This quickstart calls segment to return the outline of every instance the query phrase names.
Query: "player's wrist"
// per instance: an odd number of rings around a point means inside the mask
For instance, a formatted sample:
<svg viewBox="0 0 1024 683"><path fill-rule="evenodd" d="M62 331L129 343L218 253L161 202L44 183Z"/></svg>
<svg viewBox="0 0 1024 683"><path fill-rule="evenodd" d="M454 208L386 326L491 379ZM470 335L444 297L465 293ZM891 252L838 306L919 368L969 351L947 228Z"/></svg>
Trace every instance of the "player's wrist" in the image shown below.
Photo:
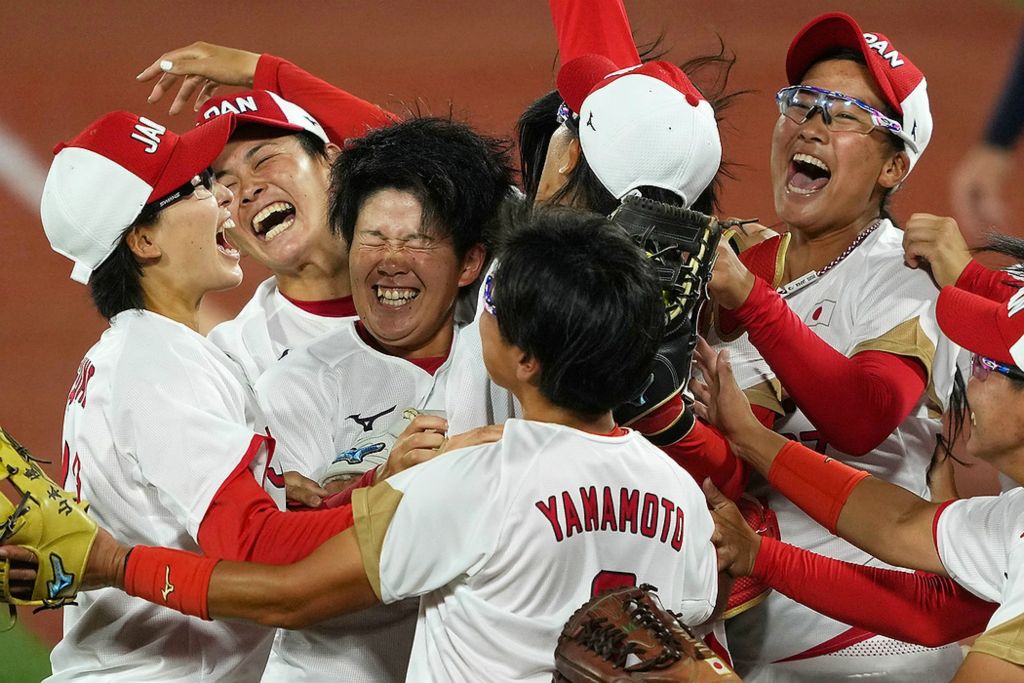
<svg viewBox="0 0 1024 683"><path fill-rule="evenodd" d="M767 475L777 455L787 443L787 439L760 424L755 418L743 423L739 428L732 430L726 435L734 453L743 460L752 466L763 475Z"/></svg>
<svg viewBox="0 0 1024 683"><path fill-rule="evenodd" d="M105 529L100 529L90 550L82 580L81 589L86 590L108 587L123 587L126 561L131 548L119 543Z"/></svg>

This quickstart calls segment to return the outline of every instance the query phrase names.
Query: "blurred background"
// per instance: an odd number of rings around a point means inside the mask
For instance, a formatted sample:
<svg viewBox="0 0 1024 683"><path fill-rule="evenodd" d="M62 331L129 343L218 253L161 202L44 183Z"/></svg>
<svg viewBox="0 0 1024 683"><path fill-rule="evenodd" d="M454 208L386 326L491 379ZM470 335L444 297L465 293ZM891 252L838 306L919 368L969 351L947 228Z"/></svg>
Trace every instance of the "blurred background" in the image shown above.
<svg viewBox="0 0 1024 683"><path fill-rule="evenodd" d="M4 262L0 303L0 423L37 455L54 461L51 472L59 468L60 431L65 399L80 359L106 326L93 309L86 288L69 280L70 262L50 251L38 218L38 200L54 143L70 138L105 111L128 108L180 131L192 126L191 112L169 118L166 103L146 104L151 85L137 83L133 77L163 52L201 40L282 56L343 88L399 113L410 104L435 115L452 112L491 134L510 135L516 117L528 103L554 86L556 46L546 1L484 2L457 0L355 2L300 0L288 2L163 3L98 1L83 3L38 0L7 9L0 49L0 197ZM649 42L662 35L672 61L717 51L720 38L737 59L730 88L754 90L727 111L722 140L736 179L726 181L721 199L722 215L760 218L767 225L776 223L767 172L770 133L777 115L772 95L784 82L784 60L789 41L803 24L825 9L850 12L866 31L884 32L926 74L935 126L933 141L893 207L901 220L918 211L950 215L950 173L979 139L1015 52L1022 19L1021 4L1007 0L838 1L827 5L789 0L768 2L625 0L638 42ZM60 634L60 613L31 614L24 608L16 630L0 634L0 681L37 681L50 672L46 654ZM209 298L209 319L232 317L266 275L257 265L245 262L246 280L238 289ZM1010 220L1003 230L1024 235L1024 197L1015 190L1024 176L1015 166L1009 182ZM973 492L993 486L991 472L974 467L960 471L962 486Z"/></svg>

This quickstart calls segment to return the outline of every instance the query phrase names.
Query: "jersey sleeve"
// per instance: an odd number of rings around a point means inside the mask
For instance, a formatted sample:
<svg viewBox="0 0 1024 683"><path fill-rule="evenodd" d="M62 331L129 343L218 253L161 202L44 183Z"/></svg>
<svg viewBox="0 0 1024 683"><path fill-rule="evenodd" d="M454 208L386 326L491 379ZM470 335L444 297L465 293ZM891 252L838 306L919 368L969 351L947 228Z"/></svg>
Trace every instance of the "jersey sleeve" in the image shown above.
<svg viewBox="0 0 1024 683"><path fill-rule="evenodd" d="M254 88L272 91L302 107L321 124L331 141L342 147L347 139L362 137L368 130L389 125L399 119L378 106L359 98L316 77L286 60L267 54L260 56L254 80Z"/></svg>
<svg viewBox="0 0 1024 683"><path fill-rule="evenodd" d="M476 573L491 555L502 523L496 476L491 476L486 461L496 455L486 446L455 451L405 471L371 488L356 490L353 494L353 513L356 531L366 573L375 592L384 604L410 597L419 596L442 587L459 577Z"/></svg>
<svg viewBox="0 0 1024 683"><path fill-rule="evenodd" d="M1008 574L1000 601L1000 606L992 616L986 630L975 642L972 649L1019 665L1024 665L1024 563L1024 540L1019 537L1013 539L1008 562Z"/></svg>
<svg viewBox="0 0 1024 683"><path fill-rule="evenodd" d="M208 355L172 347L167 356L148 364L134 363L119 374L115 389L121 400L114 427L131 447L141 485L151 486L161 502L187 530L197 540L199 527L216 492L236 468L269 459L273 441L264 434L258 434L248 425L245 405L249 389L226 373L217 371Z"/></svg>
<svg viewBox="0 0 1024 683"><path fill-rule="evenodd" d="M1008 573L1008 553L1013 534L1019 533L1014 512L1024 512L1019 502L1023 497L1014 495L1012 500L1005 494L1001 496L983 496L955 501L940 509L934 527L936 548L941 562L951 577L974 594L991 602L999 602Z"/></svg>
<svg viewBox="0 0 1024 683"><path fill-rule="evenodd" d="M320 363L300 349L288 355L265 372L256 383L257 398L266 416L271 433L277 442L276 460L285 471L294 471L318 481L335 455L334 440L334 420L338 404L338 384L324 364Z"/></svg>

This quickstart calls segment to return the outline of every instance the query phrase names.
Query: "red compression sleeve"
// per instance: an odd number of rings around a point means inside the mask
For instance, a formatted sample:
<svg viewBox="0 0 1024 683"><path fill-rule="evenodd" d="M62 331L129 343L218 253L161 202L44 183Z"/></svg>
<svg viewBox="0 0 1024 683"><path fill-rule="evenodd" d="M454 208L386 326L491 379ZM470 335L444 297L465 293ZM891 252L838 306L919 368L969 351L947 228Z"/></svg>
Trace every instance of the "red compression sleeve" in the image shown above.
<svg viewBox="0 0 1024 683"><path fill-rule="evenodd" d="M288 564L305 557L325 541L353 524L351 505L299 513L281 512L271 498L254 480L247 468L243 467L232 474L216 494L201 523L198 535L199 545L206 555L222 559L273 564Z"/></svg>
<svg viewBox="0 0 1024 683"><path fill-rule="evenodd" d="M759 351L797 405L817 428L826 442L838 450L853 455L864 455L876 447L903 422L920 399L925 387L927 375L919 360L879 351L864 351L849 358L834 349L807 327L778 294L763 279L755 278L755 285L746 301L734 314L746 328L751 342ZM821 387L829 387L827 394Z"/></svg>
<svg viewBox="0 0 1024 683"><path fill-rule="evenodd" d="M839 621L899 640L934 648L984 632L988 621L998 605L981 600L949 578L925 572L909 572L859 565L825 557L771 538L763 538L752 575L794 600Z"/></svg>
<svg viewBox="0 0 1024 683"><path fill-rule="evenodd" d="M972 259L965 268L955 284L956 287L995 301L1006 301L1019 291L1024 282L1019 281L1002 271L989 269Z"/></svg>
<svg viewBox="0 0 1024 683"><path fill-rule="evenodd" d="M352 497L355 490L372 486L375 484L378 466L364 472L364 473L350 485L341 491L326 498L322 502L321 508L336 508L351 505Z"/></svg>
<svg viewBox="0 0 1024 683"><path fill-rule="evenodd" d="M207 597L211 575L218 560L200 556L185 551L156 547L136 546L130 552L126 560L125 575L125 592L129 595L141 598L153 603L169 607L185 614L208 620Z"/></svg>
<svg viewBox="0 0 1024 683"><path fill-rule="evenodd" d="M564 64L573 59L585 54L597 54L607 57L619 67L623 68L640 64L640 58L634 43L627 14L621 0L550 0L550 7L558 42L560 63Z"/></svg>
<svg viewBox="0 0 1024 683"><path fill-rule="evenodd" d="M386 126L399 120L396 116L371 103L367 102L316 77L286 60L264 53L259 59L254 79L254 88L274 92L302 107L320 123L331 141L342 147L346 139L362 137L370 129Z"/></svg>
<svg viewBox="0 0 1024 683"><path fill-rule="evenodd" d="M744 492L749 475L749 470L745 463L732 453L728 443L717 429L697 420L688 434L680 441L662 448L676 463L692 475L699 484L709 477L717 488L729 499L735 500ZM772 428L776 415L770 410L760 406L751 406L755 416L765 427ZM646 418L637 425L638 431L645 432L639 425L651 418Z"/></svg>
<svg viewBox="0 0 1024 683"><path fill-rule="evenodd" d="M777 490L788 498L809 516L827 529L831 533L835 535L837 520L851 492L862 479L870 476L867 472L853 468L841 462L818 453L795 441L788 441L778 452L768 473L768 481Z"/></svg>

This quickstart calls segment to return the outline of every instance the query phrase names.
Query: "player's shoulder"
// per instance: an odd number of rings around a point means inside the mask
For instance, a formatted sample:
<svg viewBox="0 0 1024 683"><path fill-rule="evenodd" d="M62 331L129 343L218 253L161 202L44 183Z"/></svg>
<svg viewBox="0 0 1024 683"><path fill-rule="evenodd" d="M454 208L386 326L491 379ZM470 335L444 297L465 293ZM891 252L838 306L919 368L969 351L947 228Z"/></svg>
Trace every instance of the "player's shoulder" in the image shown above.
<svg viewBox="0 0 1024 683"><path fill-rule="evenodd" d="M359 345L353 325L343 325L335 329L330 330L295 348L291 349L276 362L269 366L258 379L257 384L261 392L270 388L301 384L308 384L311 378L325 378L335 374L338 368L348 358L359 350Z"/></svg>
<svg viewBox="0 0 1024 683"><path fill-rule="evenodd" d="M180 323L155 313L141 310L120 312L112 321L112 327L119 335L120 352L116 364L116 376L119 384L126 387L135 385L147 390L159 389L159 393L173 392L185 387L194 386L212 377L223 378L226 382L239 381L231 375L230 361L224 353L199 333Z"/></svg>
<svg viewBox="0 0 1024 683"><path fill-rule="evenodd" d="M234 318L220 323L209 332L209 338L219 345L244 334L244 330L255 322L265 324L269 309L273 307L274 298L277 291L276 278L270 277L259 285L253 295Z"/></svg>
<svg viewBox="0 0 1024 683"><path fill-rule="evenodd" d="M906 265L903 244L903 231L886 218L871 236L866 239L864 245L853 252L858 256L853 262L863 262L863 267L856 267L853 276L888 289L915 290L932 297L937 297L938 290L926 271L921 269L912 269Z"/></svg>

